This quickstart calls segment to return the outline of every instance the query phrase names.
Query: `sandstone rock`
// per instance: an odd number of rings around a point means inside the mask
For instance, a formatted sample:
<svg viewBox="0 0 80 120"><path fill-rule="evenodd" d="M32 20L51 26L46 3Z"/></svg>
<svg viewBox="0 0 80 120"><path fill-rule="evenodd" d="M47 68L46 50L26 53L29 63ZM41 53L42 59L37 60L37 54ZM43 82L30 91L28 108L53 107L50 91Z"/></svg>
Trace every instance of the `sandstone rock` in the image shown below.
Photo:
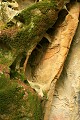
<svg viewBox="0 0 80 120"><path fill-rule="evenodd" d="M79 22L77 30L75 35L70 49L69 54L65 63L63 71L60 78L57 83L56 86L52 104L51 112L49 120L80 120L80 22Z"/></svg>
<svg viewBox="0 0 80 120"><path fill-rule="evenodd" d="M77 28L78 23L79 11L79 5L80 4L76 3L70 8L69 14L68 14L63 22L57 26L57 28L54 33L51 37L52 41L47 48L45 53L43 55L41 59L38 64L34 64L34 66L31 65L33 65L32 62L28 61L27 68L27 72L26 70L27 76L27 78L32 87L42 96L43 96L43 90L44 92L48 92L47 94L47 98L48 100L45 107L45 115L44 120L48 120L49 118L50 112L52 101L53 96L55 88L56 82L60 75L63 68L64 63L68 53L73 37ZM36 61L37 61L39 57L40 56L36 57Z"/></svg>
<svg viewBox="0 0 80 120"><path fill-rule="evenodd" d="M76 30L78 24L79 10L79 5L77 4L75 4L70 11L70 14L67 15L63 23L59 24L57 27L57 28L51 37L52 42L50 43L49 44L47 48L45 53L42 54L44 54L41 59L36 66L36 63L31 64L28 64L27 69L27 77L29 81L35 89L39 92L42 92L39 90L47 91L45 90L49 90L51 82L52 81L53 81L56 76L57 79L58 74L63 66L65 60L69 50L71 43L72 40ZM29 66L32 65L33 65L34 64L35 67L33 68ZM34 86L38 86L39 89L38 89ZM29 70L31 71L28 72L28 70ZM76 5L77 7L77 8L75 7ZM31 72L32 70L33 74ZM37 58L40 56L36 57ZM28 62L30 63L30 61Z"/></svg>
<svg viewBox="0 0 80 120"><path fill-rule="evenodd" d="M79 120L79 107L78 102L76 106L75 104L75 101L73 100L74 98L72 97L77 95L75 94L77 94L78 101L79 99L79 92L78 94L73 92L71 92L75 90L71 90L72 88L76 90L75 91L79 91L80 87L80 83L79 79L76 79L76 76L75 79L77 80L77 84L73 86L71 89L70 84L71 86L70 80L71 82L72 81L70 77L68 78L69 81L68 80L67 82L67 78L64 77L60 82L64 79L65 79L66 83L65 82L61 84L59 84L58 89L58 90L54 88L56 83L55 81L59 78L61 72L63 67L63 66L62 64L61 70L53 80L51 84L50 89L48 93L48 99L49 99L46 105L46 110L44 120ZM60 48L62 50L61 55L59 58L61 63L64 63L62 62L61 62L61 57L62 57L65 61L65 59L66 57L70 47L71 42L76 31L77 25L78 25L79 9L80 6L79 3L75 3L77 4L74 4L71 8L69 16L68 14L65 20L62 25L62 27L63 33L62 30L59 37L59 39L61 35L62 36L61 39L62 42L61 46L62 44L62 49ZM67 93L67 95L70 95L68 101L67 100L68 97L64 98L62 97L66 95L64 94ZM70 101L69 107L68 108L67 103ZM54 96L56 97L53 97L54 92L54 90L56 94ZM73 58L74 57L71 57L72 61L74 61ZM65 26L65 24L67 21L67 26ZM63 45L63 38L65 42ZM48 106L52 106L50 105L54 106L52 108ZM73 64L75 63L71 63L69 64ZM75 71L74 74L76 74ZM74 79L74 77L71 78ZM73 66L72 69L73 71ZM76 84L75 80L74 81ZM72 82L73 85L74 83ZM52 102L53 99L53 104ZM66 108L64 107L67 106ZM51 117L50 115L51 112ZM67 51L66 49L67 47ZM63 57L61 56L65 56ZM70 68L69 70L71 70ZM50 109L50 113L49 111ZM64 36L66 37L63 37ZM74 55L74 52L73 53ZM67 54L64 54L65 53ZM54 71L53 72L54 74ZM70 94L69 93L70 91ZM72 95L73 94L75 95ZM60 103L59 102L60 100ZM60 108L59 106L60 105Z"/></svg>

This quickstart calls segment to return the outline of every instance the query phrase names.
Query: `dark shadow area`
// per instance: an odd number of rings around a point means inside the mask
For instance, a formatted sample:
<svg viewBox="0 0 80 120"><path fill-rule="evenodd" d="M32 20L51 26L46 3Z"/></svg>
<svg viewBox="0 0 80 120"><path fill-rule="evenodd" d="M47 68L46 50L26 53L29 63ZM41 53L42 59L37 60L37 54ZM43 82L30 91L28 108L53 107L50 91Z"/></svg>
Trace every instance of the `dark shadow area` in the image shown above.
<svg viewBox="0 0 80 120"><path fill-rule="evenodd" d="M29 63L31 67L38 65L40 61L43 57L43 55L44 55L49 44L49 41L45 38L43 38L37 45L36 47L32 52L29 58L28 63L28 65Z"/></svg>
<svg viewBox="0 0 80 120"><path fill-rule="evenodd" d="M53 35L56 28L64 21L66 16L68 13L66 9L63 9L59 12L58 17L58 18L54 25L53 24L52 28L48 29L47 32L48 34Z"/></svg>
<svg viewBox="0 0 80 120"><path fill-rule="evenodd" d="M26 68L26 75L32 77L33 79L35 71L37 67L41 61L44 55L45 54L49 44L49 42L46 38L42 37L44 38L38 43L36 47L31 54L28 60L28 62Z"/></svg>

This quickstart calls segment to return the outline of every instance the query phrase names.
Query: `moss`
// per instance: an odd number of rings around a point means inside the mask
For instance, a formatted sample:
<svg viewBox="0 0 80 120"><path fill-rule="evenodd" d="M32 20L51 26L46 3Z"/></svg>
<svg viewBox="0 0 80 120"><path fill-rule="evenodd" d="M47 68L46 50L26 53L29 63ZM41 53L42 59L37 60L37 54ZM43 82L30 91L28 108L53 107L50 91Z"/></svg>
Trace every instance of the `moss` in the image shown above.
<svg viewBox="0 0 80 120"><path fill-rule="evenodd" d="M13 59L11 51L8 51L10 50L0 48L0 64L5 64L3 65L9 66L12 62L13 60L11 59Z"/></svg>
<svg viewBox="0 0 80 120"><path fill-rule="evenodd" d="M15 81L11 81L4 76L2 75L0 78L0 118L3 120L27 120L25 119L32 120L42 120L43 112L40 98L38 96L36 92L29 87L26 87L28 88L24 91L25 90L21 87L20 86L22 85L18 85L16 81L14 80ZM27 94L27 95L25 94L26 92Z"/></svg>
<svg viewBox="0 0 80 120"><path fill-rule="evenodd" d="M10 72L10 78L13 79L18 79L24 82L26 79L26 77L23 71L22 72L15 70L12 69Z"/></svg>
<svg viewBox="0 0 80 120"><path fill-rule="evenodd" d="M21 12L21 13L14 17L14 19L19 20L17 21L23 22L24 26L21 30L21 31L18 32L12 41L12 43L10 43L14 46L13 47L19 48L20 51L22 47L22 50L27 48L29 48L30 45L33 39L34 43L36 42L34 40L38 37L36 36L41 36L41 37L43 36L42 31L43 33L50 27L48 26L52 26L52 22L54 25L54 22L53 21L49 22L50 20L50 16L48 15L47 14L51 8L54 11L56 9L56 5L54 2L53 4L48 2L41 2L37 3L26 9ZM37 11L42 13L38 14L40 13L37 13Z"/></svg>
<svg viewBox="0 0 80 120"><path fill-rule="evenodd" d="M34 4L21 12L21 13L16 16L14 16L14 20L15 19L27 25L29 25L31 22L33 17L34 20L35 15L33 11L35 10L35 11L38 16L37 11L38 10L40 10L42 14L46 14L48 11L49 10L53 8L56 9L56 7L57 7L55 2L51 3L53 2L49 3L51 2L41 2Z"/></svg>
<svg viewBox="0 0 80 120"><path fill-rule="evenodd" d="M34 94L28 91L29 96L28 97L28 102L30 103L31 109L30 107L32 114L33 112L33 116L34 120L43 120L43 110L41 105L41 101L39 97L37 97L37 94L33 95ZM38 110L37 111L37 112L34 111ZM34 103L35 103L35 104L34 105Z"/></svg>

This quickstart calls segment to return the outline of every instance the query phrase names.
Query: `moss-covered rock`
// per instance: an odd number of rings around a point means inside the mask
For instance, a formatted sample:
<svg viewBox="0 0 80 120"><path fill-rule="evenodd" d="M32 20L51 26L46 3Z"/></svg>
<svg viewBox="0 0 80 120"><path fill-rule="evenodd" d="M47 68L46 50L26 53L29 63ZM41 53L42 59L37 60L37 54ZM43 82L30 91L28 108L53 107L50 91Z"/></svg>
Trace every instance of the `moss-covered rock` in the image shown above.
<svg viewBox="0 0 80 120"><path fill-rule="evenodd" d="M1 76L0 74L0 120L42 120L43 118L43 111L40 97L37 94L29 85L24 85L24 83L22 83L19 81L18 80L18 84L16 80L12 81L11 81L5 77L6 76L2 74Z"/></svg>
<svg viewBox="0 0 80 120"><path fill-rule="evenodd" d="M60 11L64 4L64 2L65 1L61 0L61 2L56 0L54 1L55 0L51 1L42 1L34 4L23 10L22 11L22 12L15 16L14 17L11 21L7 23L5 27L1 30L0 37L0 42L1 42L8 47L10 52L8 52L8 57L11 53L11 58L10 60L8 59L11 67L9 67L15 71L15 69L18 70L20 69L20 64L22 64L21 62L25 57L31 53L31 52L43 37L46 32L55 22L58 16L59 11ZM21 66L22 68L23 66L23 65Z"/></svg>

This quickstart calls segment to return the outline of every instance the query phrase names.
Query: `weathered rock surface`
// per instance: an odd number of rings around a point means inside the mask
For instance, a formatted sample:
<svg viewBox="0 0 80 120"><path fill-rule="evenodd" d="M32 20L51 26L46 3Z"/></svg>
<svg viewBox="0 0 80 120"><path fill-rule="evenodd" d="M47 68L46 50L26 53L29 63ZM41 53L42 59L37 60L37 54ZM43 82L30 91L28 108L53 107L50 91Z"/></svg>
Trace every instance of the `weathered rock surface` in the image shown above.
<svg viewBox="0 0 80 120"><path fill-rule="evenodd" d="M31 61L29 61L27 68L27 77L29 81L35 89L39 92L42 92L39 90L49 90L51 82L54 81L55 77L57 79L59 77L59 73L61 72L63 65L69 50L71 42L75 33L78 23L79 11L79 4L75 3L72 7L70 11L70 14L67 15L64 21L64 22L61 23L56 26L56 30L54 32L51 36L51 41L52 39L51 43L48 43L47 47L44 53L44 51L43 51L41 60L39 62L39 58L41 54L39 55L38 53L38 56L34 50L33 57L29 60L33 60ZM43 40L44 44L43 44L45 47L45 42ZM36 55L36 57L34 60L34 55Z"/></svg>
<svg viewBox="0 0 80 120"><path fill-rule="evenodd" d="M27 77L32 87L36 89L37 92L41 95L43 95L42 91L48 91L47 98L48 96L48 100L45 107L46 107L45 113L44 120L48 120L49 118L49 113L51 108L52 100L52 99L54 92L56 82L60 75L64 64L64 62L68 53L70 46L72 40L76 30L78 24L79 10L79 4L75 3L71 8L69 12L70 12L66 17L64 21L60 24L58 25L56 31L55 29L55 33L51 36L52 41L49 45L45 51L44 55L42 57L40 62L39 60L39 64L37 63L36 63L40 56L36 57L36 61L34 61L34 54L36 54L36 52L33 53L33 58L31 60L33 59L33 61L29 61L27 67Z"/></svg>
<svg viewBox="0 0 80 120"><path fill-rule="evenodd" d="M41 47L42 44L38 44L38 42L42 39L45 34L47 29L55 23L59 10L63 8L61 7L64 5L63 0L61 0L61 5L59 1L58 2L59 8L56 8L55 4L52 5L49 1L46 6L51 5L47 8L46 9L48 12L45 11L46 2L45 3L41 2L37 4L35 4L29 8L24 10L19 15L15 16L16 23L15 25L19 22L17 21L22 22L21 26L15 27L13 26L8 32L6 28L0 32L0 42L2 42L2 45L0 43L0 52L3 57L1 57L0 62L1 65L0 68L2 71L0 69L0 75L1 73L0 80L4 79L1 76L5 75L3 73L10 75L9 66L12 70L13 66L16 72L16 70L20 72L21 72L21 68L20 67L26 67L27 76L28 80L31 85L39 94L43 96L43 92L46 97L47 96L47 100L45 108L45 113L44 120L48 120L50 115L51 106L54 92L56 82L60 75L63 67L63 65L69 50L71 42L76 30L78 22L79 10L79 4L76 3L71 7L70 12L67 16L65 20L60 24L58 24L57 28L54 33L54 36L52 33L51 38L49 37L52 41L47 41L48 44L45 44L46 40L43 42L46 47L43 51L40 51L41 49L38 49L42 54L41 56L37 56L37 59L30 61L30 56L32 60L32 56L34 57L31 53L33 50L35 46L37 50L36 44L37 46L37 44ZM28 95L26 98L27 103L27 107L28 105L31 107L28 114L29 114L28 119L30 118L30 120L37 119L44 119L40 117L43 115L40 98L39 99L39 103L38 101L36 92L34 91L34 96L32 93L33 91L29 92L32 88L26 92L25 90L25 86L28 87L24 85L18 81L21 86L22 86L24 90L24 94ZM20 118L23 117L23 120L27 118L27 116L24 118L25 114L21 103L20 103L22 115ZM25 62L25 66L22 63L24 53L26 58ZM4 59L8 60L8 63L6 60L7 67L7 71L6 69L5 71L6 67L4 67ZM7 46L7 52L3 50L2 52L3 47L1 46L3 45ZM1 114L1 119L6 119L5 113L3 116ZM39 105L37 108L35 108L37 101ZM37 17L37 21L35 21L35 14ZM0 93L3 94L2 92L5 92L5 89ZM38 7L40 7L44 8L44 10L40 8ZM32 112L31 114L30 110L34 110ZM6 33L6 37L4 38L5 33ZM44 12L48 14L46 16ZM20 79L18 75L17 79ZM22 98L23 99L25 95L23 95ZM7 97L3 97L4 100ZM24 66L19 66L22 64ZM10 89L8 92L12 89L10 87ZM44 92L48 93L47 95ZM30 93L31 96L29 96L29 93ZM27 99L31 100L32 101L27 101L29 100ZM36 111L36 110L40 110L41 111ZM52 7L52 9L48 8ZM54 22L52 21L54 18ZM12 117L11 115L9 119ZM49 119L53 119L52 117ZM6 41L7 39L7 42L3 42ZM28 65L27 63L26 60L27 62L28 60ZM27 68L26 65L26 63L27 64ZM35 110L36 114L34 112ZM11 50L13 51L8 51ZM27 53L27 58L26 56ZM10 80L9 76L8 77ZM34 97L35 94L35 99ZM18 31L19 28L19 32Z"/></svg>
<svg viewBox="0 0 80 120"><path fill-rule="evenodd" d="M28 6L29 6L35 3L37 1L35 0L16 0L19 6L18 7L19 10L21 10L27 7Z"/></svg>
<svg viewBox="0 0 80 120"><path fill-rule="evenodd" d="M6 23L12 19L14 15L15 16L18 12L19 14L18 5L18 4L15 0L7 1L6 2L5 0L1 2L0 0L0 20L1 20L5 23Z"/></svg>
<svg viewBox="0 0 80 120"><path fill-rule="evenodd" d="M53 97L53 101L51 110L51 114L49 120L80 120L80 21L78 27L78 28L76 32L75 36L73 40L69 54L65 63L63 71L60 78L57 82L55 92Z"/></svg>

